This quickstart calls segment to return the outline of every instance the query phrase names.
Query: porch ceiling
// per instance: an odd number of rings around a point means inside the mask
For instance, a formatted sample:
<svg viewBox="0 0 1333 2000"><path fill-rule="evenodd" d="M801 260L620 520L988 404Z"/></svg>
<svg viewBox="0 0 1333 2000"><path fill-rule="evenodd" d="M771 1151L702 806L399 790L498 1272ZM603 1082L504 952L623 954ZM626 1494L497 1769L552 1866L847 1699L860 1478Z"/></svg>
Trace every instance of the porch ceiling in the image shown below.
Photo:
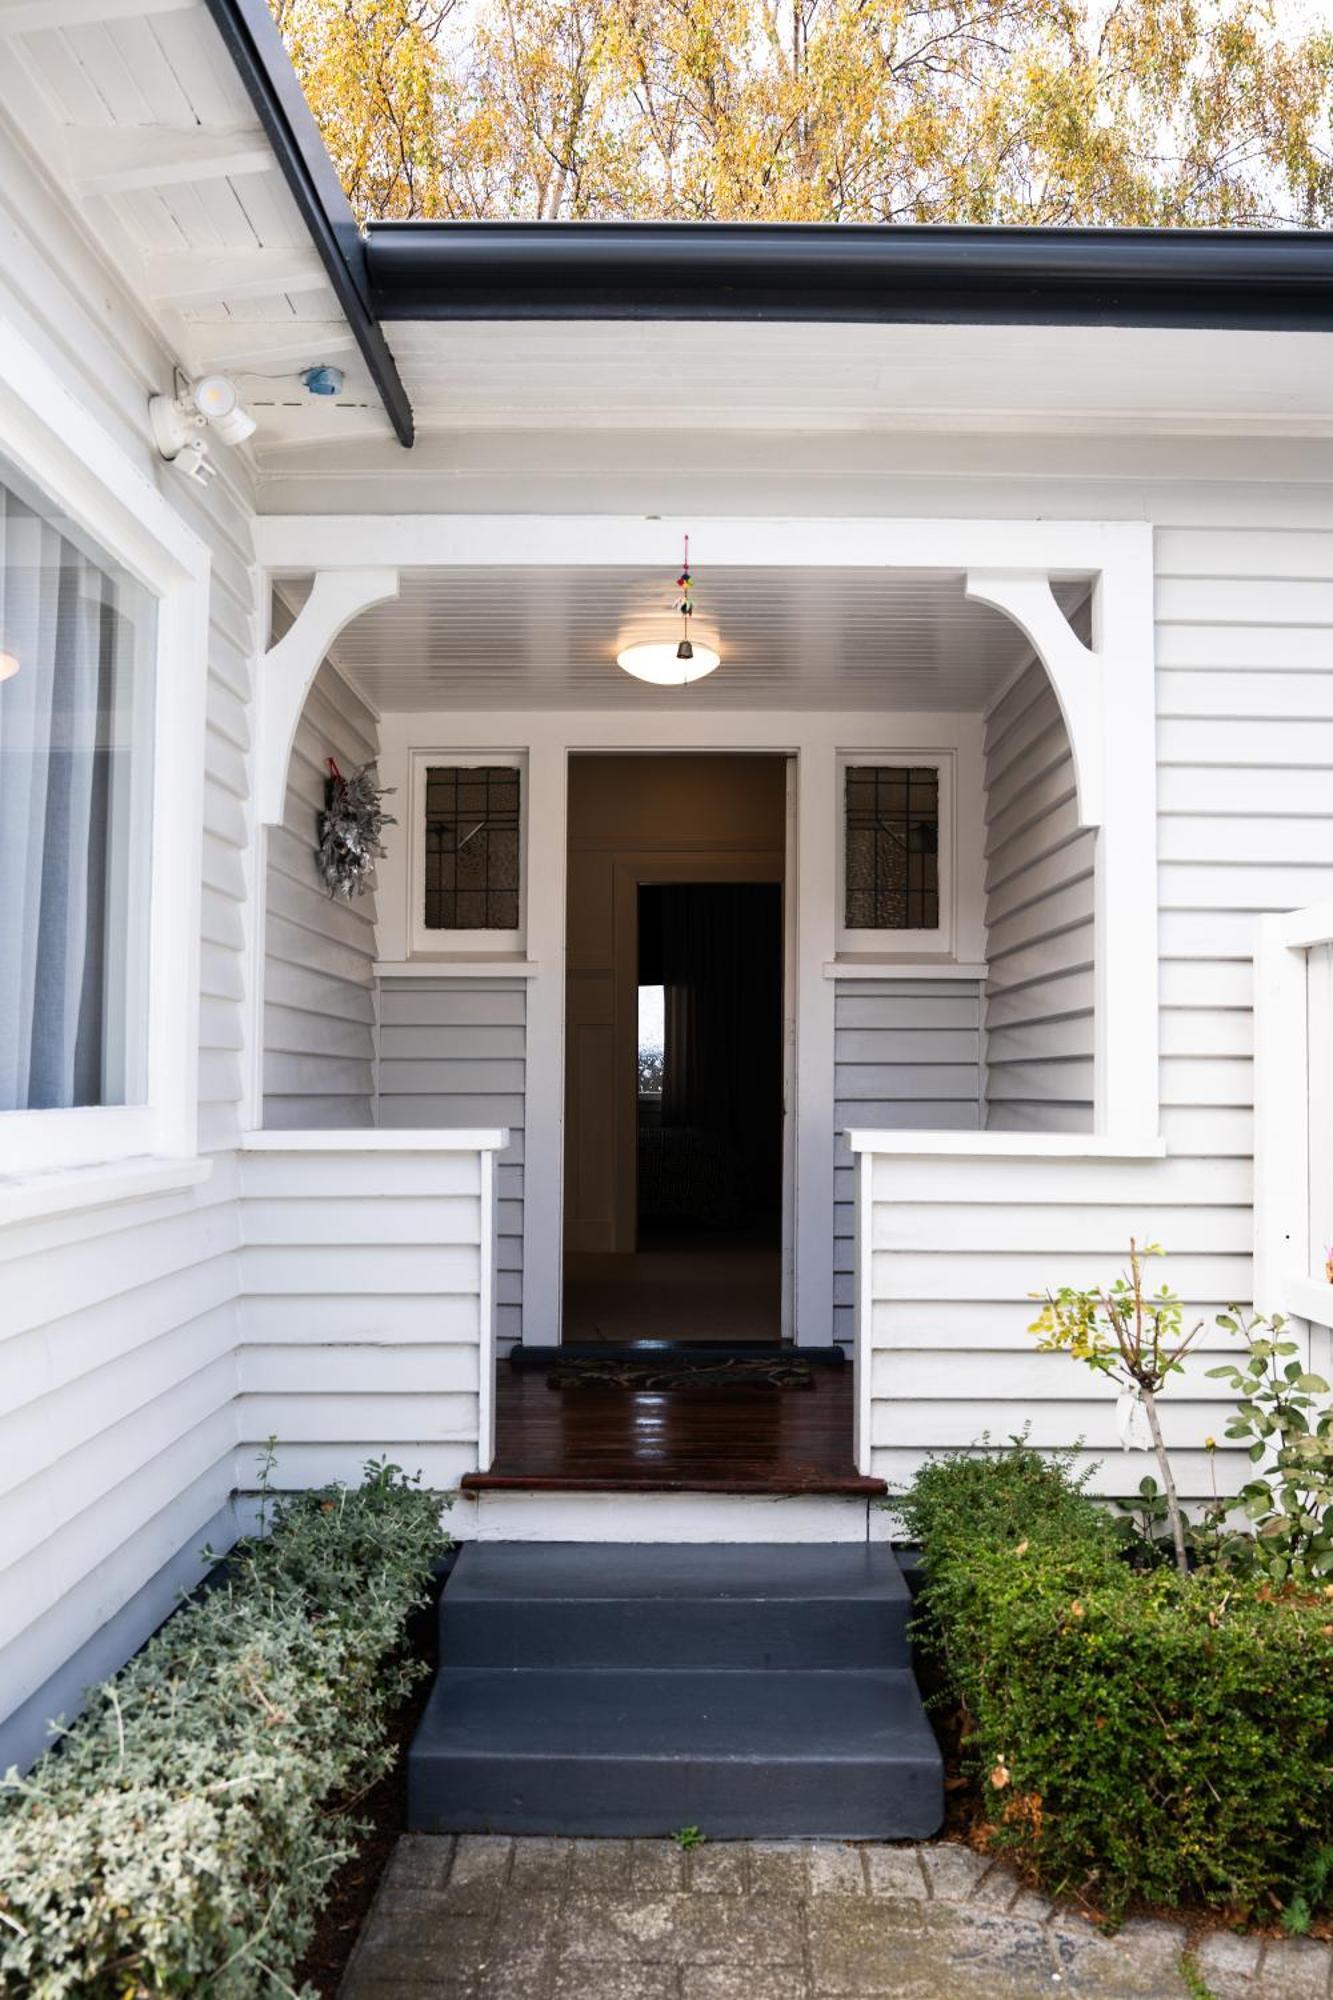
<svg viewBox="0 0 1333 2000"><path fill-rule="evenodd" d="M735 708L975 711L986 707L1031 650L1016 628L998 612L964 598L962 573L823 568L788 571L749 568L711 569L697 556L695 638L718 646L723 661L716 673L684 690L656 690L617 669L616 652L638 640L675 638L680 628L669 569L519 567L404 571L399 596L362 613L340 636L333 657L381 710L484 709ZM1066 611L1086 599L1087 585L1073 581L1058 586Z"/></svg>

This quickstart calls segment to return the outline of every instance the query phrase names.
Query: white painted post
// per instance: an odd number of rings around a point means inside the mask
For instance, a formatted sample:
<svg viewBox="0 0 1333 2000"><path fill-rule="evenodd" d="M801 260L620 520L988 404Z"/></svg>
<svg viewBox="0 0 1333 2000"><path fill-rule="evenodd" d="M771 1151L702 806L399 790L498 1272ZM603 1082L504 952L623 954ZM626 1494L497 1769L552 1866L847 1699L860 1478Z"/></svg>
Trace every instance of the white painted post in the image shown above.
<svg viewBox="0 0 1333 2000"><path fill-rule="evenodd" d="M539 967L528 988L525 1068L526 1106L524 1193L523 1338L530 1343L558 1342L561 1334L566 880L567 752L562 742L547 740L531 743L528 750L529 826L540 833L528 842L527 954Z"/></svg>
<svg viewBox="0 0 1333 2000"><path fill-rule="evenodd" d="M798 1345L827 1345L832 1338L833 1308L834 1129L831 1108L834 1101L835 983L824 976L823 966L835 957L837 920L832 887L837 879L836 855L841 823L837 794L837 746L823 742L802 748L797 759L797 876L796 885L798 977L796 1138L795 1143L795 1334Z"/></svg>

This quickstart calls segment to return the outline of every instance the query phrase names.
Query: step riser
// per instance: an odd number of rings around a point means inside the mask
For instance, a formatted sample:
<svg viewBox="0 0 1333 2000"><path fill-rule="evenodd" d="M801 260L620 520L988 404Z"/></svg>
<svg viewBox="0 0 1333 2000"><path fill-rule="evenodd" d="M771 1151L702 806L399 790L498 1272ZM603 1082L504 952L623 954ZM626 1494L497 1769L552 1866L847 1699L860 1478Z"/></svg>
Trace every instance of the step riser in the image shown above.
<svg viewBox="0 0 1333 2000"><path fill-rule="evenodd" d="M924 1761L887 1770L882 1762L857 1767L840 1760L790 1766L617 1759L459 1758L415 1762L409 1772L408 1825L416 1831L605 1837L661 1837L691 1824L706 1829L709 1839L773 1838L924 1839L937 1832L944 1813L940 1770Z"/></svg>
<svg viewBox="0 0 1333 2000"><path fill-rule="evenodd" d="M821 1600L799 1604L779 1600L681 1601L608 1600L495 1604L468 1602L454 1608L446 1591L440 1613L440 1658L451 1667L541 1668L546 1667L685 1667L804 1670L907 1667L911 1658L907 1630L911 1607L899 1602Z"/></svg>
<svg viewBox="0 0 1333 2000"><path fill-rule="evenodd" d="M881 1503L852 1496L746 1496L710 1493L504 1491L460 1492L446 1520L450 1532L457 1541L589 1542L598 1544L767 1543L808 1544L890 1542L896 1524Z"/></svg>

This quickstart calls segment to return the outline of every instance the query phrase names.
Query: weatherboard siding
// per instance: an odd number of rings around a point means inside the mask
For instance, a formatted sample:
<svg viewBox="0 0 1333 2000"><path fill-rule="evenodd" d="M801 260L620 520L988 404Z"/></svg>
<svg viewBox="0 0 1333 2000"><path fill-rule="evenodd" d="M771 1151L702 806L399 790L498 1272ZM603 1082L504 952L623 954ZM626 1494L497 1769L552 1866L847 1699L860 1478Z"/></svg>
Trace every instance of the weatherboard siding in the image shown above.
<svg viewBox="0 0 1333 2000"><path fill-rule="evenodd" d="M1077 825L1074 770L1068 738L1055 696L1041 665L1032 664L986 718L985 909L988 969L984 1009L987 1129L1017 1132L1090 1132L1093 1126L1093 948L1095 835Z"/></svg>
<svg viewBox="0 0 1333 2000"><path fill-rule="evenodd" d="M838 981L835 996L835 1070L834 1339L851 1342L855 1292L855 1164L845 1136L850 1129L965 1131L978 1129L982 1116L981 1019L980 987L976 982L889 978Z"/></svg>
<svg viewBox="0 0 1333 2000"><path fill-rule="evenodd" d="M130 1200L0 1228L0 1765L29 1762L45 1742L48 1717L77 1711L84 1686L122 1663L202 1572L201 1548L230 1539L236 1439L237 1221L233 1151L241 1126L244 966L253 627L249 473L233 453L218 448L219 479L203 490L160 465L147 438L147 395L171 384L171 362L24 156L0 126L0 312L61 368L67 386L207 545L211 561L201 917L199 1141L214 1162L211 1178L186 1192Z"/></svg>
<svg viewBox="0 0 1333 2000"><path fill-rule="evenodd" d="M522 1336L523 1216L527 981L516 979L386 977L379 983L378 1123L385 1129L462 1129L499 1126L510 1131L509 1145L497 1158L496 1181L497 1339L504 1348Z"/></svg>
<svg viewBox="0 0 1333 2000"><path fill-rule="evenodd" d="M1142 1455L1119 1452L1110 1393L1065 1357L1038 1354L1029 1332L1033 1291L1099 1279L1122 1264L1129 1235L1162 1242L1170 1256L1155 1275L1167 1278L1203 1318L1251 1293L1253 1104L1252 957L1257 915L1333 898L1333 531L1194 525L1160 529L1156 535L1160 957L1155 973L1161 1000L1161 1128L1169 1155L1162 1161L951 1162L879 1157L874 1168L871 1232L872 1457L875 1471L901 1483L930 1451L1024 1430L1041 1446L1081 1442L1102 1491L1129 1491L1150 1467ZM1223 1437L1226 1403L1202 1372L1218 1358L1213 1335L1184 1379L1165 1391L1162 1419L1179 1481L1195 1500L1243 1476ZM1292 511L1305 512L1310 496L1293 492ZM1220 1440L1215 1459L1202 1448L1207 1435Z"/></svg>
<svg viewBox="0 0 1333 2000"><path fill-rule="evenodd" d="M315 848L331 757L345 774L378 756L377 718L353 687L326 662L317 673L296 732L281 826L271 827L268 838L264 1031L264 1126L269 1129L356 1129L375 1124L375 897L373 889L348 901L330 895L318 873Z"/></svg>

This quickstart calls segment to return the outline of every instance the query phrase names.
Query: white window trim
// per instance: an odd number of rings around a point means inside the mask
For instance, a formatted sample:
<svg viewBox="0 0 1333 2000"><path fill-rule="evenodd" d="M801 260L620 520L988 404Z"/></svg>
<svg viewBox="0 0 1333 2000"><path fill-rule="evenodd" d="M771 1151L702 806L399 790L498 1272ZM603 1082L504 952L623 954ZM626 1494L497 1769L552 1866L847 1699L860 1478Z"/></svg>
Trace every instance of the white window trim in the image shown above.
<svg viewBox="0 0 1333 2000"><path fill-rule="evenodd" d="M95 420L12 323L0 317L0 451L44 497L69 517L156 598L152 810L148 929L146 1101L137 1105L0 1113L0 1175L42 1173L140 1157L187 1158L196 1155L200 923L209 553L124 450Z"/></svg>
<svg viewBox="0 0 1333 2000"><path fill-rule="evenodd" d="M410 839L409 925L410 949L414 958L447 957L492 958L505 955L522 958L526 948L527 920L529 789L526 751L512 748L490 751L460 750L449 748L411 750L409 783ZM428 928L424 922L427 770L438 766L476 768L491 765L509 766L519 773L519 924L515 930L488 930Z"/></svg>
<svg viewBox="0 0 1333 2000"><path fill-rule="evenodd" d="M1309 999L1309 953L1333 941L1333 902L1259 919L1255 955L1254 1305L1259 1312L1298 1316L1322 1327L1333 1327L1333 1285L1315 1274L1311 1222L1311 1129L1312 1027L1327 1035L1329 1022L1311 1023Z"/></svg>
<svg viewBox="0 0 1333 2000"><path fill-rule="evenodd" d="M839 753L837 765L837 805L838 819L836 879L837 953L871 957L889 964L934 953L952 958L956 950L955 885L957 872L956 783L956 753L951 749L923 749L919 751L845 750ZM850 928L845 925L847 832L845 793L847 769L851 767L934 768L939 778L937 875L940 922L937 926L912 928Z"/></svg>

